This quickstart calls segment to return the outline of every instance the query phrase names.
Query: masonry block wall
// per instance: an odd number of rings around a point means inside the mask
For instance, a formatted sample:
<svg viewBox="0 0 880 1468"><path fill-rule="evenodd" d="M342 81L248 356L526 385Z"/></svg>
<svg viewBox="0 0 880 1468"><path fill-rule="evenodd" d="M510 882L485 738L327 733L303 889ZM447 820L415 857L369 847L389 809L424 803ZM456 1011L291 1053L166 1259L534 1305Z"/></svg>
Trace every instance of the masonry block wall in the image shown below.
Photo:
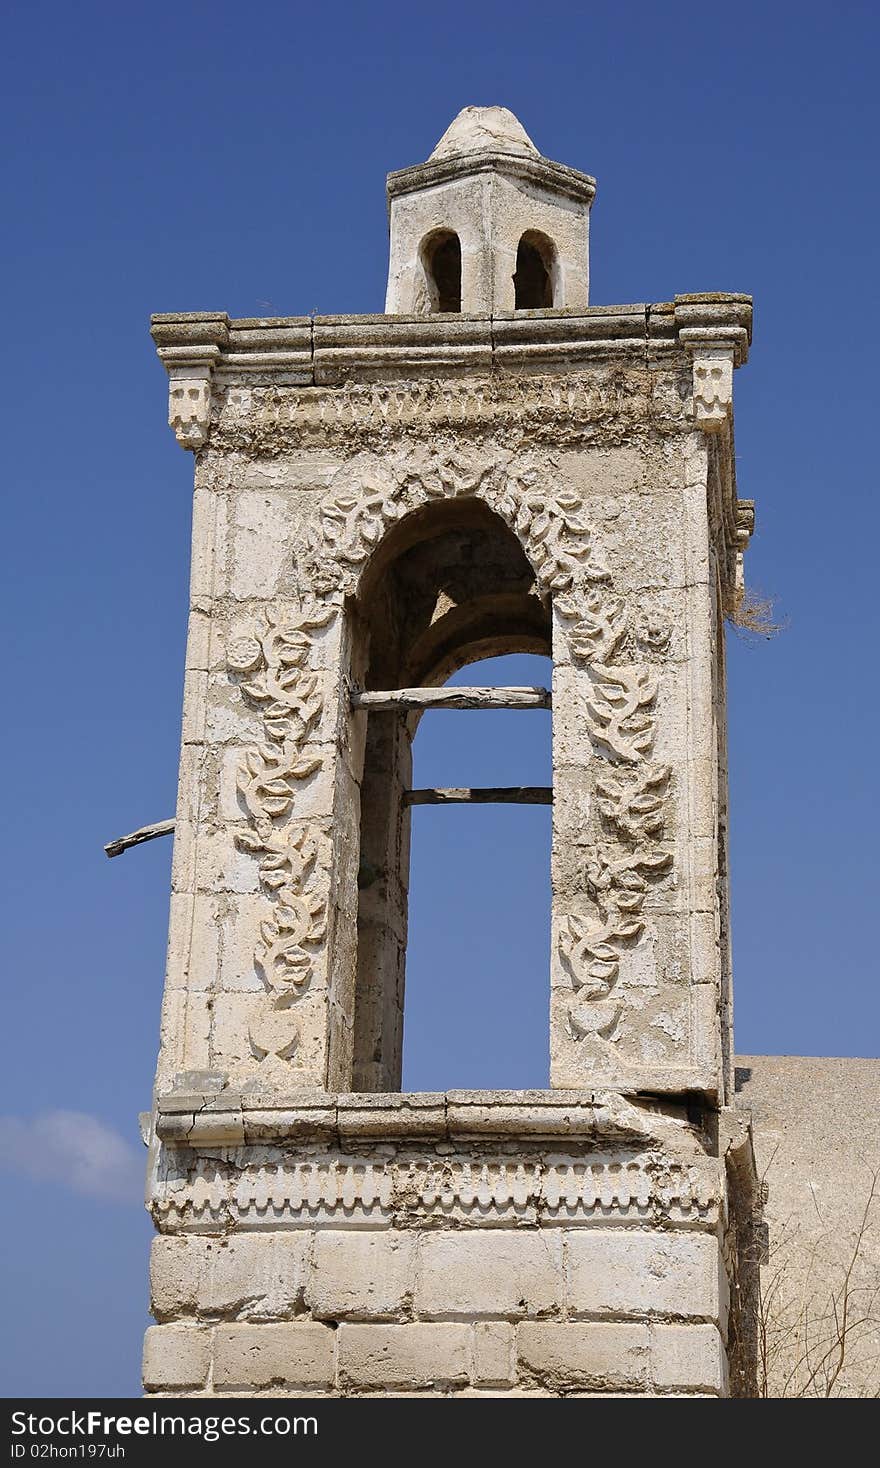
<svg viewBox="0 0 880 1468"><path fill-rule="evenodd" d="M198 1161L179 1149L158 1193L151 1273L153 1313L159 1323L148 1332L144 1365L146 1390L165 1394L388 1393L722 1395L728 1391L729 1250L732 1231L725 1168L692 1125L668 1112L557 1094L552 1106L542 1098L488 1092L418 1098L420 1140L408 1106L368 1106L363 1097L340 1098L322 1140L304 1135L316 1120L304 1107L290 1117L304 1133L297 1147L210 1148L197 1145ZM473 1127L475 1110L493 1115L497 1136L465 1140L456 1130ZM388 1141L380 1147L371 1138L378 1125ZM528 1133L556 1132L543 1141Z"/></svg>
<svg viewBox="0 0 880 1468"><path fill-rule="evenodd" d="M505 1230L371 1231L329 1229L248 1235L218 1240L187 1236L157 1238L152 1249L153 1311L161 1322L148 1333L145 1360L146 1389L169 1394L213 1391L233 1395L277 1390L364 1393L410 1392L539 1395L605 1393L724 1395L727 1383L721 1287L727 1292L715 1238L688 1231L662 1238L649 1230ZM634 1298L633 1282L648 1282L641 1299Z"/></svg>

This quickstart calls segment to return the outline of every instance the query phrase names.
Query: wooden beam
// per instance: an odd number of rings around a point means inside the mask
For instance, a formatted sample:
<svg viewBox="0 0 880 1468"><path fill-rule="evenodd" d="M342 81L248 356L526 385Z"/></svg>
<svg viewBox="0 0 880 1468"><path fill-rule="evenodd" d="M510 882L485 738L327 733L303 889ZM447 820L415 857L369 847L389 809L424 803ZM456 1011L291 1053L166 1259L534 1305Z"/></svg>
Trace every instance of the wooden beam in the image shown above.
<svg viewBox="0 0 880 1468"><path fill-rule="evenodd" d="M434 709L473 710L486 709L548 709L552 706L550 690L539 687L443 687L437 688L421 687L382 691L353 691L351 695L351 708L378 711L408 711Z"/></svg>
<svg viewBox="0 0 880 1468"><path fill-rule="evenodd" d="M141 828L132 833L117 839L105 845L104 849L108 858L113 858L123 853L129 848L173 833L175 826L174 818Z"/></svg>
<svg viewBox="0 0 880 1468"><path fill-rule="evenodd" d="M539 805L552 805L552 787L488 787L484 788L428 788L405 791L403 797L405 805L429 805L503 803Z"/></svg>

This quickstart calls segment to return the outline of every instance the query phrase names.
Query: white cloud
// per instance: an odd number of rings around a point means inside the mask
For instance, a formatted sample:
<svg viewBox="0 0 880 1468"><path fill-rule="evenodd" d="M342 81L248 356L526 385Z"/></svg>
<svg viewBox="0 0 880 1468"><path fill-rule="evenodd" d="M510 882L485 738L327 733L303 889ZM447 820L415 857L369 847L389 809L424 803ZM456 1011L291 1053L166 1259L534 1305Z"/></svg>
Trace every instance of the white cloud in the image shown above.
<svg viewBox="0 0 880 1468"><path fill-rule="evenodd" d="M0 1167L37 1179L53 1181L87 1196L124 1203L137 1203L143 1196L146 1156L114 1130L93 1115L67 1110L55 1110L27 1119L0 1115Z"/></svg>

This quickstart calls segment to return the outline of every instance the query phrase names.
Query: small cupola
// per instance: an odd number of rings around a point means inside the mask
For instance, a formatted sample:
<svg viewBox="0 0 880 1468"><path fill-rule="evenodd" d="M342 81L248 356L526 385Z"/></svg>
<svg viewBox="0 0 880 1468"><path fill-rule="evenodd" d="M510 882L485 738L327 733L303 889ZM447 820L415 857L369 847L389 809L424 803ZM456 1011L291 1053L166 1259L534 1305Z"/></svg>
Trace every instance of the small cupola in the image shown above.
<svg viewBox="0 0 880 1468"><path fill-rule="evenodd" d="M594 178L543 157L513 114L507 108L494 106L464 108L445 132L427 162L389 174L387 184L390 219L390 263L385 311L390 314L483 313L587 307L589 290L589 215L596 187Z"/></svg>

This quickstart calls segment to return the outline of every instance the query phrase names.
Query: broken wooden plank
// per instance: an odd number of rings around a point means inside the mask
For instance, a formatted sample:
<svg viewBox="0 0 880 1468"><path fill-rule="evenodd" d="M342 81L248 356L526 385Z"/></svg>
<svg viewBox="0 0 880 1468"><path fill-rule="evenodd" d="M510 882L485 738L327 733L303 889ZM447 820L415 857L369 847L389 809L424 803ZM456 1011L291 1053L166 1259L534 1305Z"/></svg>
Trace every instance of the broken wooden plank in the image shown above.
<svg viewBox="0 0 880 1468"><path fill-rule="evenodd" d="M174 818L140 828L130 834L117 839L106 844L104 849L109 859L118 856L129 848L158 838L173 833L175 826Z"/></svg>
<svg viewBox="0 0 880 1468"><path fill-rule="evenodd" d="M552 805L552 787L487 787L481 788L461 787L457 788L427 788L405 791L403 797L405 805L427 805L503 803L539 805Z"/></svg>
<svg viewBox="0 0 880 1468"><path fill-rule="evenodd" d="M378 711L406 711L433 709L476 710L485 709L548 709L552 706L550 690L539 687L443 687L437 688L421 687L382 691L353 691L351 695L351 708Z"/></svg>

